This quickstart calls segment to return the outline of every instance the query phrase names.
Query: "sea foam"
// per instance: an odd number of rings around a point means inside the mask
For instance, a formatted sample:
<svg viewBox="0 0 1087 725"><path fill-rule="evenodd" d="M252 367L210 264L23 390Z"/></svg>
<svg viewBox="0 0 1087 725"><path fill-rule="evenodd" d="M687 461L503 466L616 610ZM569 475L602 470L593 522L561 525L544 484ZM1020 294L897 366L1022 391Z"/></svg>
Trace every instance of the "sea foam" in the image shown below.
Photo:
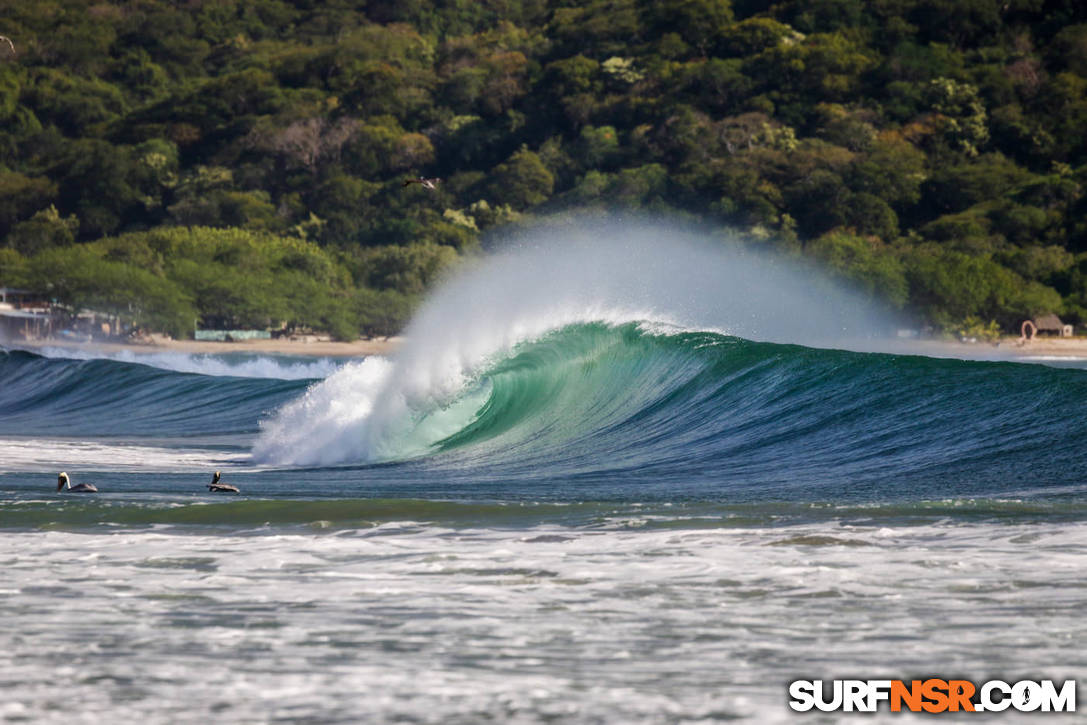
<svg viewBox="0 0 1087 725"><path fill-rule="evenodd" d="M596 322L614 325L637 323L657 329L712 331L758 341L859 348L892 326L863 300L834 286L811 269L797 263L753 253L728 240L711 243L698 236L653 223L608 221L537 229L505 244L501 251L465 265L427 300L404 334L408 341L392 360L346 365L267 420L252 452L258 462L276 465L328 465L396 459L418 455L472 419L463 412L464 398L484 400L479 376L520 344L571 324ZM460 411L442 423L442 412L453 406Z"/></svg>
<svg viewBox="0 0 1087 725"><path fill-rule="evenodd" d="M143 365L176 372L215 376L300 380L325 378L337 370L344 364L342 360L331 358L313 358L301 359L296 357L242 353L208 354L204 353L158 352L133 352L125 350L109 352L92 348L77 348L54 346L44 346L29 351L44 357L79 360L106 360Z"/></svg>

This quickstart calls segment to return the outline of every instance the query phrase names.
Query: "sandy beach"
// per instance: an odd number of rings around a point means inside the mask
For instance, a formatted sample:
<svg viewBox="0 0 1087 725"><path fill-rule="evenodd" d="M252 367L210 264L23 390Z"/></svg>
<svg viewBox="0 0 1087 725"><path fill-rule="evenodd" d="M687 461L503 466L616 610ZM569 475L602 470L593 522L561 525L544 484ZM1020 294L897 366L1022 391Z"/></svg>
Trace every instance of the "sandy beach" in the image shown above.
<svg viewBox="0 0 1087 725"><path fill-rule="evenodd" d="M1010 337L1002 341L998 349L1002 351L1009 351L1021 356L1047 356L1087 358L1087 338L1041 338L1018 346L1018 338Z"/></svg>
<svg viewBox="0 0 1087 725"><path fill-rule="evenodd" d="M95 342L76 342L52 339L9 342L12 347L30 350L46 348L67 348L77 350L92 350L105 353L128 352L139 354L173 352L192 354L209 354L240 353L327 357L359 357L391 354L402 344L403 338L397 337L346 342L311 339L294 340L288 339L271 339L228 342L179 340L155 336L145 343Z"/></svg>
<svg viewBox="0 0 1087 725"><path fill-rule="evenodd" d="M96 342L76 342L50 339L44 340L0 342L21 349L65 348L106 353L128 352L138 354L173 352L192 354L242 353L324 357L360 357L392 354L405 342L403 337L342 342L312 339L274 339L227 342L176 340L156 336L149 341L142 343ZM997 342L966 343L940 339L890 341L884 350L899 354L912 354L969 359L1012 359L1053 358L1087 359L1087 338L1040 338L1021 345L1017 337L1009 336Z"/></svg>
<svg viewBox="0 0 1087 725"><path fill-rule="evenodd" d="M966 343L953 340L906 340L894 343L887 351L903 354L915 354L966 359L999 360L1062 358L1073 359L1087 359L1087 338L1040 338L1021 344L1018 337L1007 336L996 342L984 342Z"/></svg>

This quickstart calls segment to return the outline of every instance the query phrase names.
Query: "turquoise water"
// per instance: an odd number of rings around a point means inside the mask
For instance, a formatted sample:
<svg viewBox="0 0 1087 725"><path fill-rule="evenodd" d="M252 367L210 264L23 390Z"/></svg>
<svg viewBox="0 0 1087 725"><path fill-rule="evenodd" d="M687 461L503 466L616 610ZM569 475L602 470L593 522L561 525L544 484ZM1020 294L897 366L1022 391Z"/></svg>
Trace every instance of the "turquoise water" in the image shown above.
<svg viewBox="0 0 1087 725"><path fill-rule="evenodd" d="M49 465L42 477L5 471L3 480L17 499L48 492L58 464L77 469L114 495L105 510L136 524L140 510L152 515L157 501L198 493L213 469L220 468L250 496L293 499L447 499L467 506L468 501L594 502L735 505L831 503L890 506L897 510L941 499L1017 497L1029 502L1065 502L1075 511L1087 463L1086 371L1029 364L952 360L755 343L715 333L649 333L632 323L572 325L517 347L473 379L441 406L431 401L395 424L376 461L356 423L342 422L337 435L312 438L289 415L291 438L283 445L288 458L309 452L326 458L322 464L283 466L275 460L280 432L270 414L301 397L315 381L197 374L105 359L78 361L13 351L0 355L0 434L13 444L29 440ZM345 364L332 377L364 386L374 360ZM50 457L40 450L52 439L62 448ZM8 513L0 521L16 527L19 517Z"/></svg>
<svg viewBox="0 0 1087 725"><path fill-rule="evenodd" d="M952 672L976 678L1076 677L1084 669L1082 559L1087 550L1087 504L1083 481L1087 371L1030 364L930 359L751 342L714 333L648 334L635 325L588 324L560 330L522 346L472 380L449 402L396 427L407 458L371 461L362 436L352 457L339 436L312 441L327 464L283 465L268 459L278 416L340 378L367 381L392 369L377 359L333 364L329 380L275 378L301 360L219 358L261 377L209 375L124 361L48 358L17 351L0 354L0 498L0 613L7 624L0 678L15 696L2 711L10 721L59 722L141 719L162 723L275 721L550 722L790 721L784 694L791 679ZM100 486L97 497L53 493L57 468ZM210 496L203 487L215 467L243 490L239 496ZM208 363L176 358L174 368Z"/></svg>
<svg viewBox="0 0 1087 725"><path fill-rule="evenodd" d="M1087 364L945 359L880 352L878 341L817 341L808 332L865 329L819 286L807 304L773 305L782 283L741 264L731 278L703 261L653 257L613 286L583 284L603 264L592 253L570 263L497 261L447 284L420 313L397 357L341 361L265 356L0 351L0 583L2 719L37 722L631 722L792 721L786 694L791 679L934 676L1071 679L1084 673L1087 525ZM100 487L97 497L55 493L58 471ZM217 468L242 494L210 495L204 486Z"/></svg>

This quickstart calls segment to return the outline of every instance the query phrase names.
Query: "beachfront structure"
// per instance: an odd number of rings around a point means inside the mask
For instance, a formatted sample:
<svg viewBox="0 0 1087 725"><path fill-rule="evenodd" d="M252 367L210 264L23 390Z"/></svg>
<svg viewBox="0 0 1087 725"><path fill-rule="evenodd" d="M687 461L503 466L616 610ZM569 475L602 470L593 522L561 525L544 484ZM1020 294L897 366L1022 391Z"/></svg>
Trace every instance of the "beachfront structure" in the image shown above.
<svg viewBox="0 0 1087 725"><path fill-rule="evenodd" d="M1073 333L1073 325L1068 325L1063 323L1056 314L1046 314L1038 317L1033 320L1033 324L1039 334L1049 334L1064 337L1071 337Z"/></svg>
<svg viewBox="0 0 1087 725"><path fill-rule="evenodd" d="M34 307L47 306L47 302L42 294L26 290L13 288L4 286L0 286L0 309L6 308L12 308L19 309L25 307Z"/></svg>
<svg viewBox="0 0 1087 725"><path fill-rule="evenodd" d="M53 317L47 313L43 314L33 310L20 310L0 308L0 339L20 339L29 340L47 338L52 335L53 325Z"/></svg>
<svg viewBox="0 0 1087 725"><path fill-rule="evenodd" d="M42 294L8 287L0 287L0 339L39 339L52 336L54 320L51 307Z"/></svg>
<svg viewBox="0 0 1087 725"><path fill-rule="evenodd" d="M268 339L272 339L272 333L267 330L239 329L235 330L206 330L198 329L194 331L194 339L198 341L221 341L232 342L245 340Z"/></svg>
<svg viewBox="0 0 1087 725"><path fill-rule="evenodd" d="M120 319L114 315L93 310L82 310L76 311L54 304L46 293L0 286L0 340L42 340L56 337L71 340L88 341L94 338L107 338L121 334L123 327Z"/></svg>

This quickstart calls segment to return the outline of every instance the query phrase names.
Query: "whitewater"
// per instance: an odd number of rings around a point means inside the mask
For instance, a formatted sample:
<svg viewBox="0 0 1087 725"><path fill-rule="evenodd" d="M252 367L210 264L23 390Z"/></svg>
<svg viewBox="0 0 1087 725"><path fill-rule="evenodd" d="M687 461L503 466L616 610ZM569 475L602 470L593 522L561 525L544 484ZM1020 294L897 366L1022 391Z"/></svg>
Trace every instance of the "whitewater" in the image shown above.
<svg viewBox="0 0 1087 725"><path fill-rule="evenodd" d="M640 220L611 220L534 229L467 264L425 300L396 355L346 361L259 355L104 354L56 349L0 351L0 594L1 718L37 722L601 722L825 721L789 711L787 689L793 679L944 677L1066 680L1085 672L1083 556L1087 551L1087 364L940 359L904 353L892 343L897 317L797 261L755 254L726 239ZM99 485L97 498L55 494L58 471ZM243 493L226 498L206 493L214 469ZM911 719L885 712L868 721Z"/></svg>

